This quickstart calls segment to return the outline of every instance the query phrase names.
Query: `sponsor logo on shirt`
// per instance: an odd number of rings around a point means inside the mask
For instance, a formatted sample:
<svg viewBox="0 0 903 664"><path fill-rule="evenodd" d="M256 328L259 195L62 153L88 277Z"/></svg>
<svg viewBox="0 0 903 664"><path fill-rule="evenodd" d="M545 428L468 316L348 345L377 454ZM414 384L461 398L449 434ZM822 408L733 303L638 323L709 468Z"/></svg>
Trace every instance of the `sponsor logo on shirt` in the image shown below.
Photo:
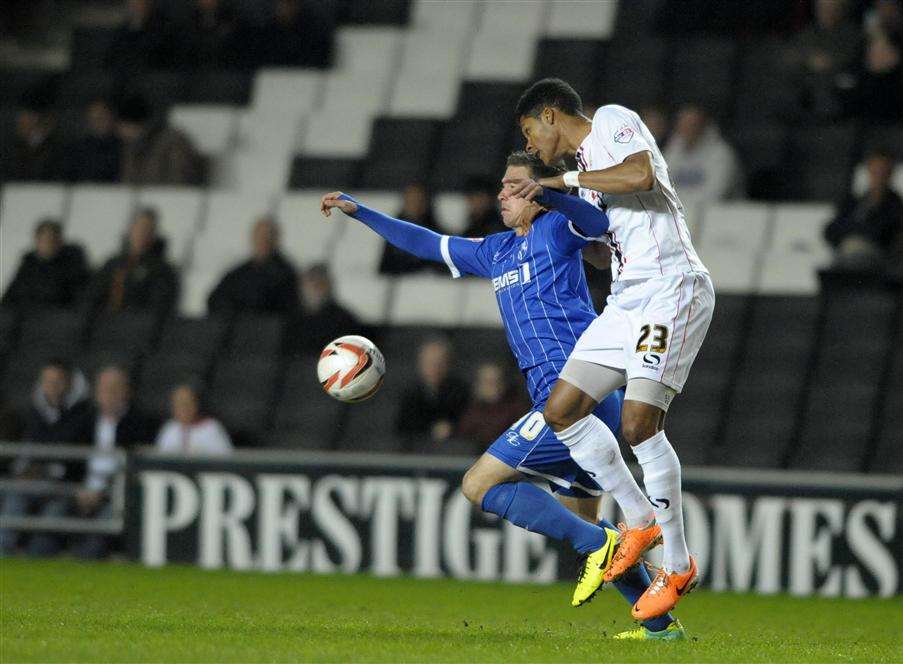
<svg viewBox="0 0 903 664"><path fill-rule="evenodd" d="M511 270L499 276L493 278L493 285L495 293L512 285L527 283L531 281L531 276L529 263L522 263L517 270Z"/></svg>
<svg viewBox="0 0 903 664"><path fill-rule="evenodd" d="M633 139L634 135L634 130L628 126L622 126L614 135L614 140L615 142L624 144L629 143Z"/></svg>

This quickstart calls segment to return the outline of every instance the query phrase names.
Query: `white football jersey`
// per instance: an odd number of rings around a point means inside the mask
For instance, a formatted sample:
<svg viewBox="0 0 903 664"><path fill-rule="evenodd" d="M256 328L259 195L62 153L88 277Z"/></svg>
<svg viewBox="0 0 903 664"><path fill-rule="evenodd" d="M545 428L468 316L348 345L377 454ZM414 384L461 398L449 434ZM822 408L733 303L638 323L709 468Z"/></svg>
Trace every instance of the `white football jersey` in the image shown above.
<svg viewBox="0 0 903 664"><path fill-rule="evenodd" d="M598 171L620 164L629 156L644 151L651 153L656 182L652 190L628 195L605 194L580 187L580 196L606 212L611 223L606 238L611 249L613 281L642 279L693 272L708 273L693 247L685 220L683 208L671 182L666 163L651 133L636 113L619 105L607 105L598 109L592 120L592 130L575 153L579 171Z"/></svg>

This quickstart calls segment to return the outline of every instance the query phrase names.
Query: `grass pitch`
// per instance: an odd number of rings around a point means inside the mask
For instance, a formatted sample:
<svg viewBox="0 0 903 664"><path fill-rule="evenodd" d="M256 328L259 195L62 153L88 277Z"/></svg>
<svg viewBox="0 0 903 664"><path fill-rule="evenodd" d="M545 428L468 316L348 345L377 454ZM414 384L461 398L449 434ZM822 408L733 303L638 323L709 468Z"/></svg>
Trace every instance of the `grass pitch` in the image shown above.
<svg viewBox="0 0 903 664"><path fill-rule="evenodd" d="M690 661L903 661L903 600L833 600L695 593L683 602L678 613L692 637L685 643L611 642L611 634L631 626L627 606L613 590L602 591L590 605L576 609L569 607L570 585L514 586L435 580L218 572L181 567L152 570L131 564L12 560L0 560L0 659L4 662L35 661L242 661L531 661L660 661L666 663Z"/></svg>

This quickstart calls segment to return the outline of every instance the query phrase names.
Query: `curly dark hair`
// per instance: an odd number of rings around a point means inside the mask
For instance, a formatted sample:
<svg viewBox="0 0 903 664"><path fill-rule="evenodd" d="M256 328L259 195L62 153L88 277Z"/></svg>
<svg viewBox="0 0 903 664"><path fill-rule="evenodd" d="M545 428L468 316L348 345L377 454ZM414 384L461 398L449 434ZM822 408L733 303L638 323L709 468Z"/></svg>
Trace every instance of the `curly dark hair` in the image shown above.
<svg viewBox="0 0 903 664"><path fill-rule="evenodd" d="M567 82L557 78L545 78L534 83L521 96L516 106L515 117L519 119L526 116L533 117L539 117L543 109L547 107L555 108L569 115L576 116L582 112L583 104L580 96Z"/></svg>

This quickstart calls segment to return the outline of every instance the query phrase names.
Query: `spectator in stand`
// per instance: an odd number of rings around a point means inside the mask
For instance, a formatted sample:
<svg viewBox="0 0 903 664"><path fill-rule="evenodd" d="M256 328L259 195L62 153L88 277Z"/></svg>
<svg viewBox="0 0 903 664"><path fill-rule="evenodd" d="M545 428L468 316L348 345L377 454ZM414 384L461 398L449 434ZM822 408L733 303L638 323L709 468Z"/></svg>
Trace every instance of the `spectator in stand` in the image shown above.
<svg viewBox="0 0 903 664"><path fill-rule="evenodd" d="M890 189L894 166L894 157L889 152L879 149L871 152L865 160L868 176L868 189L862 197L850 196L839 206L836 217L825 227L825 239L835 248L835 266L848 269L871 270L880 269L886 259L890 258L897 247L903 227L903 201L898 193Z"/></svg>
<svg viewBox="0 0 903 664"><path fill-rule="evenodd" d="M126 16L113 37L105 57L105 67L127 73L148 69L167 68L176 65L175 35L153 0L128 0L125 4Z"/></svg>
<svg viewBox="0 0 903 664"><path fill-rule="evenodd" d="M899 0L874 0L870 9L864 13L863 26L866 33L871 37L882 33L899 45L903 36L903 2Z"/></svg>
<svg viewBox="0 0 903 664"><path fill-rule="evenodd" d="M87 106L85 113L85 135L68 147L66 157L66 179L71 181L114 182L120 178L120 162L122 150L122 143L116 133L116 119L110 104L105 99L96 99Z"/></svg>
<svg viewBox="0 0 903 664"><path fill-rule="evenodd" d="M163 317L173 309L178 293L178 279L174 269L165 258L166 243L157 233L157 211L152 208L143 208L137 212L129 228L121 253L107 261L96 276L90 290L89 304L90 312L149 311Z"/></svg>
<svg viewBox="0 0 903 664"><path fill-rule="evenodd" d="M467 206L467 226L462 235L466 237L483 237L489 234L499 232L504 228L499 214L497 196L498 185L489 178L474 176L467 179L465 186L465 194Z"/></svg>
<svg viewBox="0 0 903 664"><path fill-rule="evenodd" d="M666 145L670 129L670 124L667 110L663 104L651 104L641 108L639 114L644 123L649 129L655 139L658 146L662 148Z"/></svg>
<svg viewBox="0 0 903 664"><path fill-rule="evenodd" d="M411 222L438 232L442 232L434 214L431 194L424 183L415 182L407 185L403 192L403 202L401 210L396 214L396 218ZM384 274L395 275L414 272L426 269L448 272L446 268L437 264L423 261L387 243L379 267L379 271Z"/></svg>
<svg viewBox="0 0 903 664"><path fill-rule="evenodd" d="M426 443L428 439L438 443L444 442L451 436L466 405L468 397L466 384L457 377L450 374L451 347L446 340L438 338L422 344L418 352L416 381L402 396L396 422L396 432L401 436L408 451L413 450L418 444Z"/></svg>
<svg viewBox="0 0 903 664"><path fill-rule="evenodd" d="M9 180L36 181L53 181L61 178L64 155L64 146L57 129L56 115L53 110L51 101L42 94L29 95L16 117L15 136L10 162L3 166L3 176Z"/></svg>
<svg viewBox="0 0 903 664"><path fill-rule="evenodd" d="M301 272L299 279L300 300L288 328L293 331L289 336L296 352L300 354L319 354L323 347L334 338L360 330L360 323L355 316L335 300L332 282L327 265L318 263Z"/></svg>
<svg viewBox="0 0 903 664"><path fill-rule="evenodd" d="M135 445L153 443L158 424L132 408L130 379L128 373L120 367L110 366L99 371L95 382L94 407L85 425L85 436L92 442L96 453L88 461L86 477L83 485L76 493L76 512L80 517L109 519L112 515L111 495L112 483L115 474L121 470L118 460L109 454L118 449L127 449ZM95 559L106 555L110 540L104 535L87 535L77 543L75 553L81 557Z"/></svg>
<svg viewBox="0 0 903 664"><path fill-rule="evenodd" d="M479 444L481 450L494 441L515 421L529 411L531 405L512 388L502 366L494 362L485 362L478 367L469 403L461 416L456 429L456 436L471 440Z"/></svg>
<svg viewBox="0 0 903 664"><path fill-rule="evenodd" d="M172 418L163 425L156 438L156 446L159 451L173 454L210 456L228 455L232 449L231 440L226 430L219 421L207 415L204 411L199 391L191 384L182 384L173 389L171 396Z"/></svg>
<svg viewBox="0 0 903 664"><path fill-rule="evenodd" d="M182 131L168 126L164 120L154 120L148 102L142 96L133 96L123 100L118 109L117 133L122 142L122 148L120 180L125 183L140 185L198 185L202 179L202 161L190 140Z"/></svg>
<svg viewBox="0 0 903 664"><path fill-rule="evenodd" d="M180 60L183 65L201 68L214 68L235 63L237 44L232 40L236 33L237 22L234 6L229 2L222 0L195 0L189 18L188 24L183 28L182 53Z"/></svg>
<svg viewBox="0 0 903 664"><path fill-rule="evenodd" d="M90 414L87 380L63 360L49 360L41 370L27 418L24 439L32 443L85 443L84 426ZM35 512L45 517L60 517L66 514L68 507L66 499L56 497L38 497L7 492L4 497L0 511L5 516L22 516ZM57 480L70 479L73 474L73 467L60 463L38 463L26 457L20 457L12 463L13 478L24 480ZM61 548L60 537L50 533L39 533L30 538L27 548L29 555L51 555ZM14 551L20 539L19 533L3 529L0 533L0 553L9 554Z"/></svg>
<svg viewBox="0 0 903 664"><path fill-rule="evenodd" d="M834 118L841 114L842 107L837 92L838 77L846 74L854 68L861 51L861 34L859 28L848 16L848 8L846 0L816 0L814 7L814 22L798 35L791 50L792 65L796 72L799 88L803 93L802 105L819 118Z"/></svg>
<svg viewBox="0 0 903 664"><path fill-rule="evenodd" d="M37 224L34 233L34 249L25 254L13 279L2 298L2 305L19 310L34 308L72 307L76 304L89 279L89 273L83 250L79 245L64 243L61 223L48 217Z"/></svg>
<svg viewBox="0 0 903 664"><path fill-rule="evenodd" d="M684 203L693 203L717 201L741 194L741 175L733 148L725 141L717 127L700 107L686 104L678 113L674 133L664 151L672 181Z"/></svg>
<svg viewBox="0 0 903 664"><path fill-rule="evenodd" d="M287 314L295 307L298 299L295 267L281 252L279 246L279 226L275 219L269 216L263 216L252 226L251 241L251 257L228 272L208 297L208 311L212 314L221 313L232 314L242 312L251 312L265 314Z"/></svg>
<svg viewBox="0 0 903 664"><path fill-rule="evenodd" d="M903 63L901 63L901 45L899 41L895 43L885 32L877 32L869 37L861 71L851 78L850 84L843 89L848 98L849 114L854 118L886 123L903 122Z"/></svg>

